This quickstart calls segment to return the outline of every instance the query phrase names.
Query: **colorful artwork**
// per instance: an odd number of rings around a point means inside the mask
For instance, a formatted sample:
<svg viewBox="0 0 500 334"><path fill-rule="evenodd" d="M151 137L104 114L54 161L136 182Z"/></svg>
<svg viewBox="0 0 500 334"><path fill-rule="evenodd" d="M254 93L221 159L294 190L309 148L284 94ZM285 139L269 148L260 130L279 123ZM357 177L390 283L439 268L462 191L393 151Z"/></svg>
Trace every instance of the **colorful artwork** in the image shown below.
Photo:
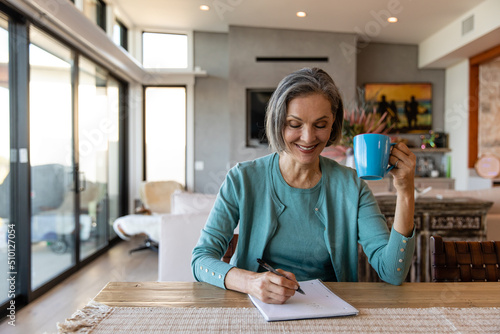
<svg viewBox="0 0 500 334"><path fill-rule="evenodd" d="M426 133L432 129L432 84L428 83L371 83L364 86L365 105L375 108L380 115L386 112L390 124L394 126L390 133Z"/></svg>

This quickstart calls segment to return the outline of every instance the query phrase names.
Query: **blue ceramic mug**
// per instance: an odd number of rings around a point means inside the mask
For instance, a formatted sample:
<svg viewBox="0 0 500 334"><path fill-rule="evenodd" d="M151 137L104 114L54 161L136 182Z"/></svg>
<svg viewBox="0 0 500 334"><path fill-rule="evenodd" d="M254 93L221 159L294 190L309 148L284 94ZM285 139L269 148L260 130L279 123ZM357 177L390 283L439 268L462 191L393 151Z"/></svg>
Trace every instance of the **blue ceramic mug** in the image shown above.
<svg viewBox="0 0 500 334"><path fill-rule="evenodd" d="M395 166L389 165L389 158L392 144L390 139L387 135L370 133L368 134L362 134L355 136L353 140L355 164L357 172L359 177L365 180L380 180Z"/></svg>

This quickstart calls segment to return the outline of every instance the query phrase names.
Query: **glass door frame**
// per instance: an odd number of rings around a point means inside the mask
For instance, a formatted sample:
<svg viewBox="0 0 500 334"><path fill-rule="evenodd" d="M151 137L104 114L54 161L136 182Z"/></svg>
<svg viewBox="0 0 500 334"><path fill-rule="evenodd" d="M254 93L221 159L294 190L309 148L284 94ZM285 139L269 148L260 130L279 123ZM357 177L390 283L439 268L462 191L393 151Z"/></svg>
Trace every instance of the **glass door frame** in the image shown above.
<svg viewBox="0 0 500 334"><path fill-rule="evenodd" d="M9 90L11 133L11 156L10 160L11 166L10 170L11 176L11 195L10 212L11 222L15 224L15 271L16 275L15 284L15 296L14 300L16 308L25 304L32 298L31 289L31 226L30 222L31 214L30 201L30 169L28 149L29 145L29 126L28 122L29 96L29 33L28 26L20 15L0 8L4 12L9 16ZM4 311L4 304L0 310Z"/></svg>

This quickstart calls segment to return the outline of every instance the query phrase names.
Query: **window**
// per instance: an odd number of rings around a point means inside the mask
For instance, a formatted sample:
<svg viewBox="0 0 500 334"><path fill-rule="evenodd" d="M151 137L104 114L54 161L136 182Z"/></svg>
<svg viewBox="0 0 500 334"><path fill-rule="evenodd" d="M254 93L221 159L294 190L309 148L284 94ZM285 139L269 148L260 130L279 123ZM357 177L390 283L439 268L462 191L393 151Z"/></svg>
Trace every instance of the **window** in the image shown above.
<svg viewBox="0 0 500 334"><path fill-rule="evenodd" d="M106 4L101 0L97 0L96 3L96 24L100 27L105 31L106 31Z"/></svg>
<svg viewBox="0 0 500 334"><path fill-rule="evenodd" d="M188 69L188 36L185 34L177 34L157 33L143 32L143 66L146 68L163 68Z"/></svg>
<svg viewBox="0 0 500 334"><path fill-rule="evenodd" d="M128 30L126 26L121 22L117 19L113 28L113 39L114 43L122 47L126 50L128 50Z"/></svg>
<svg viewBox="0 0 500 334"><path fill-rule="evenodd" d="M186 87L147 87L145 91L145 156L146 172L145 179L148 181L173 180L185 185L186 181Z"/></svg>
<svg viewBox="0 0 500 334"><path fill-rule="evenodd" d="M101 28L106 32L106 5L104 1L100 0L83 0L83 11L84 15Z"/></svg>

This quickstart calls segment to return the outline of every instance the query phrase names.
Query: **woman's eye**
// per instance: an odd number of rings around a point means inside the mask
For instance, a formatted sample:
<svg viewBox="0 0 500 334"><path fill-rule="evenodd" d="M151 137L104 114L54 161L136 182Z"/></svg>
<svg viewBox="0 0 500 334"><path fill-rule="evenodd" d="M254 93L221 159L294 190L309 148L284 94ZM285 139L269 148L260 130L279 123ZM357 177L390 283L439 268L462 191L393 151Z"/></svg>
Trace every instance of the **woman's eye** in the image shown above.
<svg viewBox="0 0 500 334"><path fill-rule="evenodd" d="M289 123L289 126L292 128L299 128L300 126L300 124L296 123L291 123L293 122Z"/></svg>
<svg viewBox="0 0 500 334"><path fill-rule="evenodd" d="M316 127L320 129L322 129L326 127L326 124L324 123L319 123L321 124L317 124Z"/></svg>

